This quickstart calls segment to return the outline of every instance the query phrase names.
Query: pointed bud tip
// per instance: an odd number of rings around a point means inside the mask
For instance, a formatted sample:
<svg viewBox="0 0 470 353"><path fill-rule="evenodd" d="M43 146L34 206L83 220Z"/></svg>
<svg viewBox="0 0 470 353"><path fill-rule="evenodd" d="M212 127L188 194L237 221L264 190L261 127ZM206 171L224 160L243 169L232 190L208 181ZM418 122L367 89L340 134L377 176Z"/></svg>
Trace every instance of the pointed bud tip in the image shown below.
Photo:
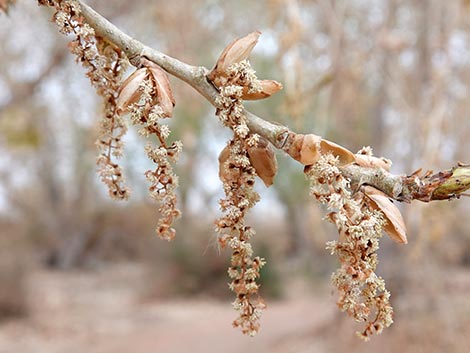
<svg viewBox="0 0 470 353"><path fill-rule="evenodd" d="M254 31L243 37L236 39L226 46L221 54L218 59L214 67L208 75L208 78L212 81L214 81L215 77L222 75L227 69L231 65L239 62L248 58L258 41L259 36L261 35L261 31Z"/></svg>

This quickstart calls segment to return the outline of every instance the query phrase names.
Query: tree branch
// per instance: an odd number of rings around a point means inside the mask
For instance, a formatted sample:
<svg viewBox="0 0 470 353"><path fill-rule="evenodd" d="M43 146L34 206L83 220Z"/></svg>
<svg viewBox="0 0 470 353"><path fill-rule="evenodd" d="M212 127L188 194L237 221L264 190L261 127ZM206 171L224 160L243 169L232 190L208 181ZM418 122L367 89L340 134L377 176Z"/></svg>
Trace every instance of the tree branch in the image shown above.
<svg viewBox="0 0 470 353"><path fill-rule="evenodd" d="M381 168L366 168L351 164L341 168L344 175L351 180L352 185L358 187L362 185L371 185L382 191L390 197L398 201L407 202L414 200L418 200L424 202L439 200L448 200L469 195L464 192L470 188L470 165L464 165L460 164L452 169L433 174L429 172L423 176L419 176L416 172L408 176L404 175L394 175Z"/></svg>
<svg viewBox="0 0 470 353"><path fill-rule="evenodd" d="M382 191L395 200L407 202L418 200L426 202L437 200L451 199L461 197L470 187L470 166L460 164L450 170L434 174L428 173L422 176L418 173L414 173L408 176L404 175L394 175L380 167L363 167L354 163L341 166L342 173L351 181L352 186L370 185ZM157 64L170 74L184 81L195 89L217 109L217 99L219 92L207 79L208 69L201 66L194 66L187 64L147 46L123 32L83 2L78 0L81 7L81 13L89 25L94 28L97 35L107 39L123 50L134 66L140 66L140 58L144 57ZM269 141L277 148L289 152L286 143L288 136L294 134L287 127L269 122L245 110L248 126L252 132L261 135Z"/></svg>
<svg viewBox="0 0 470 353"><path fill-rule="evenodd" d="M206 67L189 65L145 45L129 36L81 1L78 1L81 7L82 15L90 26L94 28L96 34L110 41L124 51L133 65L138 66L140 57L145 57L157 64L169 73L187 83L195 89L215 107L217 107L216 99L220 95L216 88L207 80L206 76L209 71ZM260 135L269 140L272 144L278 148L282 148L285 135L289 130L287 127L271 123L245 110L248 121L248 125L251 131Z"/></svg>

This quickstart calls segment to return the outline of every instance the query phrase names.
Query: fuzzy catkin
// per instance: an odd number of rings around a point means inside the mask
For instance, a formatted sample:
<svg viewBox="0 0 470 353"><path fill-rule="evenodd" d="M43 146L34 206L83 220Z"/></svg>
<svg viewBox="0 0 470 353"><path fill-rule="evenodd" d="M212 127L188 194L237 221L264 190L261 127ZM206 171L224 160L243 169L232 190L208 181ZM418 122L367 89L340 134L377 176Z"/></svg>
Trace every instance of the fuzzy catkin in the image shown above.
<svg viewBox="0 0 470 353"><path fill-rule="evenodd" d="M229 287L236 295L233 305L239 316L233 321L233 325L240 328L243 333L253 336L258 332L260 325L259 320L265 305L264 301L259 294L259 284L260 270L265 263L264 259L254 256L250 240L255 234L254 228L246 224L245 218L249 209L253 207L259 199L258 193L254 191L256 172L249 159L248 152L248 146L256 146L259 136L249 134L246 117L243 112L242 98L243 87L251 87L256 85L256 76L246 60L232 65L227 69L225 85L220 88L220 96L217 103L219 108L216 113L223 124L231 128L234 134L228 145L229 156L223 163L222 170L225 198L220 201L220 207L224 215L216 221L216 229L219 234L218 241L222 248L228 246L232 249L231 264L228 270L228 274L231 280Z"/></svg>
<svg viewBox="0 0 470 353"><path fill-rule="evenodd" d="M101 180L107 187L111 198L121 200L127 200L130 194L130 189L126 187L122 169L114 160L122 156L123 150L122 136L127 132L127 127L123 119L119 115L116 103L123 71L127 62L125 57L120 49L96 36L94 30L84 21L80 14L80 8L77 2L72 0L65 1L55 0L39 1L39 5L46 5L56 8L52 18L62 34L75 36L69 44L69 49L76 57L76 61L82 64L90 81L95 88L98 95L102 96L104 103L104 113L101 120L99 137L96 143L100 151L97 161L99 175Z"/></svg>
<svg viewBox="0 0 470 353"><path fill-rule="evenodd" d="M121 88L122 75L128 60L120 49L96 36L94 31L81 17L79 4L72 0L38 0L39 4L54 7L53 21L57 24L61 33L75 37L69 44L70 51L76 55L77 59L87 71L87 75L98 94L104 99L104 112L100 125L100 131L97 143L100 153L97 159L98 171L101 180L108 188L109 194L113 199L127 200L131 191L124 183L123 169L113 160L123 155L123 137L127 130L127 126L121 114L124 110L117 104ZM170 117L174 102L169 84L158 82L157 76L160 80L167 80L165 73L157 67L148 67L147 79L138 87L140 99L129 107L132 123L141 127L138 133L144 137L156 136L158 146L146 146L145 151L148 157L156 164L156 168L145 173L146 178L151 184L149 188L150 196L159 203L159 210L160 217L156 231L161 238L168 240L174 239L175 231L171 224L181 215L177 207L176 188L178 184L178 177L174 174L172 164L175 164L182 149L182 142L176 141L169 146L166 141L170 133L168 126L159 123L161 119Z"/></svg>
<svg viewBox="0 0 470 353"><path fill-rule="evenodd" d="M311 194L320 202L326 204L330 212L326 218L337 227L339 235L339 241L332 241L327 244L327 249L338 257L341 266L332 276L332 282L339 292L338 307L359 322L365 322L365 329L357 334L367 341L371 335L381 333L384 328L390 326L393 322L393 310L389 302L390 294L386 289L384 280L375 273L378 261L376 252L379 248L379 241L382 236L382 231L386 221L380 211L372 210L367 200L361 192L352 193L349 188L349 183L342 175L338 167L338 160L330 154L322 155L318 162L306 168L306 173L311 185Z"/></svg>
<svg viewBox="0 0 470 353"><path fill-rule="evenodd" d="M168 126L161 123L161 120L169 117L168 112L164 111L160 105L160 97L162 92L158 92L157 86L154 76L149 73L146 78L141 84L139 89L141 93L139 100L128 107L130 111L131 122L135 125L139 126L139 135L146 138L155 137L157 142L156 146L150 143L145 146L145 152L147 156L156 166L154 170L149 170L145 172L146 179L150 183L149 190L150 197L158 203L159 218L156 230L157 235L162 239L170 241L175 237L176 232L173 226L174 221L182 214L177 207L177 202L176 189L178 185L178 178L173 169L173 166L177 161L182 150L182 142L176 141L170 145L166 142L171 132Z"/></svg>

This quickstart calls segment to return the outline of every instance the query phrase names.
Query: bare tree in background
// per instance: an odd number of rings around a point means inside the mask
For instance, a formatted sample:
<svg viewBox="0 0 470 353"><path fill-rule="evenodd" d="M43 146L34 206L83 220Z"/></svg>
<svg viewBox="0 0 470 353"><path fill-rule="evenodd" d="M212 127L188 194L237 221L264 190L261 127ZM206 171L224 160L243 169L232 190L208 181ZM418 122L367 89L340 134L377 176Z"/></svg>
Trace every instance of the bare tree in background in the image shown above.
<svg viewBox="0 0 470 353"><path fill-rule="evenodd" d="M277 81L257 79L247 59L259 38L258 31L234 41L226 47L211 70L188 65L142 44L122 32L80 1L38 1L56 9L53 18L61 32L74 37L69 47L86 69L88 76L105 103L105 112L98 141L100 176L115 199L127 199L129 195L124 178L124 170L115 162L122 154L123 135L127 129L126 114L142 136L150 139L144 150L155 166L145 173L151 197L159 202L157 234L170 241L174 236L173 221L181 215L176 202L178 178L173 168L182 150L182 144L170 136L170 130L164 122L173 115L174 97L166 72L187 83L214 105L220 121L234 133L219 157L219 175L224 185L225 197L220 203L224 215L216 221L220 246L231 248L230 287L236 294L234 305L240 316L233 323L251 336L257 332L264 303L258 292L259 272L265 262L263 258L254 255L249 241L255 232L245 219L246 213L260 198L253 188L256 175L268 186L272 185L277 171L277 162L273 146L305 166L304 172L310 184L311 195L329 209L326 218L337 227L340 240L328 243L328 248L340 259L341 267L334 275L333 283L339 289L339 308L366 325L359 335L365 339L391 325L393 313L384 281L375 274L379 241L383 230L399 243L407 243L405 227L399 210L390 201L412 202L454 199L464 195L469 186L469 167L457 162L452 169L436 173L412 170L431 162L445 148L437 139L443 135L435 134L444 124L448 102L443 100L444 78L436 80L436 87L428 88L433 73L429 45L437 45L439 53L445 58L449 37L442 11L456 9L436 2L420 4L420 29L417 40L416 70L410 73L388 57L388 51L406 51L406 41L390 31L398 11L395 2L390 2L386 16L377 26L383 28L376 39L385 47L377 63L385 76L415 75L412 81L417 87L385 86L383 78L378 82L368 82L370 70L363 61L375 55L369 44L362 42L357 51L347 50L357 44L342 27L347 23L361 33L361 17L353 14L362 8L354 8L347 2L320 1L318 7L326 20L320 24L328 33L328 45L322 45L331 67L312 83L301 85L303 79L320 70L307 65L299 50L303 41L308 44L296 1L281 2L280 8L286 6L288 27L282 39L278 57L284 73L287 93L283 109L292 122L280 121L294 128L265 120L245 110L243 101L270 97L282 87ZM363 148L356 154L329 140L308 132L316 128L308 118L311 108L318 114L321 134L335 140L339 136L353 146L359 144L366 134L358 133L367 111L376 111L377 119L371 141L402 143L399 154L411 149L420 151L420 161L402 165L411 171L409 175L390 174L390 160L373 156L371 148ZM285 190L278 195L286 201L296 252L304 247L304 202L294 203L301 190L290 193ZM386 94L393 95L401 109L409 109L409 114L425 116L429 120L421 140L416 137L422 129L412 118L406 128L386 127L387 110L393 118L398 113L384 103ZM46 159L43 165L45 192L53 210L64 211L60 201L70 189L58 190L51 171L58 166L54 160ZM431 43L428 22L432 18L442 24L438 43ZM327 105L319 106L311 103L310 96L319 96L328 89ZM372 97L357 94L367 84L380 87ZM54 148L54 138L47 138L44 155L50 157ZM86 200L82 191L70 206L75 210ZM125 65L136 66L135 71L124 80ZM71 230L58 224L57 235ZM196 149L190 149L189 170ZM183 188L183 206L188 191ZM198 126L187 131L201 131ZM76 185L83 185L84 176ZM70 225L64 213L63 221ZM402 138L393 136L404 132ZM203 140L204 135L194 137Z"/></svg>

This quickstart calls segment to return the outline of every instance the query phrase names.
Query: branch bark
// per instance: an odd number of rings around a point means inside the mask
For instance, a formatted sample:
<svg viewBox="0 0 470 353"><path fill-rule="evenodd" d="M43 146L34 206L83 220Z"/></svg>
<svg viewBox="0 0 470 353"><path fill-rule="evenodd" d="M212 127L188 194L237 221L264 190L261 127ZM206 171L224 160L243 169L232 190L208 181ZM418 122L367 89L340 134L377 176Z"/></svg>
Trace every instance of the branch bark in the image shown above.
<svg viewBox="0 0 470 353"><path fill-rule="evenodd" d="M413 200L428 202L434 200L440 200L457 198L463 195L468 196L464 192L470 188L470 166L459 164L452 169L434 174L428 173L422 176L417 173L409 175L394 175L380 167L373 168L360 166L354 163L341 166L342 173L351 181L352 186L370 185L386 193L389 197L399 201L409 202ZM145 58L157 64L170 74L185 82L194 88L217 109L216 99L220 93L207 79L208 69L201 66L194 66L187 64L147 46L123 32L83 2L78 0L81 8L81 13L89 25L94 28L96 34L110 41L123 50L133 65L139 67L141 57ZM245 110L249 128L251 132L256 133L264 137L277 148L287 151L286 141L288 136L294 134L285 126L272 123L250 112Z"/></svg>
<svg viewBox="0 0 470 353"><path fill-rule="evenodd" d="M189 65L145 45L131 37L119 29L87 5L80 1L78 1L81 7L82 15L90 26L94 28L96 34L107 39L124 51L133 65L138 66L140 57L144 57L157 64L170 74L192 86L195 89L215 107L217 107L216 100L219 94L216 88L207 80L206 76L209 71L206 67ZM250 130L268 139L272 144L278 148L282 148L284 140L289 129L281 125L271 123L245 110L248 121Z"/></svg>

